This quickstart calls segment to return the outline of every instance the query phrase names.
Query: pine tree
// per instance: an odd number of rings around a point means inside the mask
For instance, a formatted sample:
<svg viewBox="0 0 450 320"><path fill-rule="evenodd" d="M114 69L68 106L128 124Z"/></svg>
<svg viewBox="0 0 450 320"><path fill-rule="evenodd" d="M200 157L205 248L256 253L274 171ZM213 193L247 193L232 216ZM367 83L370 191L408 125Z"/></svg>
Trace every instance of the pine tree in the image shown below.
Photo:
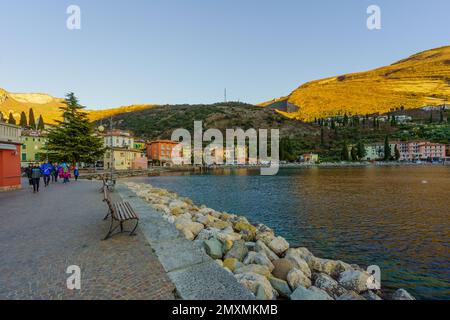
<svg viewBox="0 0 450 320"><path fill-rule="evenodd" d="M346 141L344 141L343 146L341 153L341 159L344 161L348 161L350 160L348 146Z"/></svg>
<svg viewBox="0 0 450 320"><path fill-rule="evenodd" d="M358 159L357 151L355 147L353 146L351 149L351 160L353 161L357 161Z"/></svg>
<svg viewBox="0 0 450 320"><path fill-rule="evenodd" d="M444 121L444 115L443 108L441 108L440 113L440 123L443 123Z"/></svg>
<svg viewBox="0 0 450 320"><path fill-rule="evenodd" d="M321 130L321 134L320 139L321 146L324 146L324 129L322 126Z"/></svg>
<svg viewBox="0 0 450 320"><path fill-rule="evenodd" d="M47 150L52 161L62 162L64 161L74 164L82 162L87 163L92 163L102 157L105 151L102 139L94 135L93 127L88 121L87 114L83 111L84 107L80 106L78 100L73 93L68 93L66 97L64 106L60 107L62 114L63 121L58 120L54 129L49 132L48 139Z"/></svg>
<svg viewBox="0 0 450 320"><path fill-rule="evenodd" d="M34 114L34 112L32 108L29 109L29 114L28 118L29 122L28 124L30 128L35 129L36 129L36 124Z"/></svg>
<svg viewBox="0 0 450 320"><path fill-rule="evenodd" d="M347 115L347 113L345 113L344 116L343 121L343 125L346 126L347 126L349 119Z"/></svg>
<svg viewBox="0 0 450 320"><path fill-rule="evenodd" d="M9 114L9 115L8 123L10 124L14 124L15 126L16 122L16 121L11 111Z"/></svg>
<svg viewBox="0 0 450 320"><path fill-rule="evenodd" d="M22 111L21 114L20 119L20 123L19 123L21 127L26 127L27 125L27 119L26 115L24 111Z"/></svg>
<svg viewBox="0 0 450 320"><path fill-rule="evenodd" d="M430 114L430 116L429 123L433 123L433 112L431 109Z"/></svg>
<svg viewBox="0 0 450 320"><path fill-rule="evenodd" d="M389 142L389 138L387 134L385 138L384 149L384 161L389 161L391 158L391 150Z"/></svg>
<svg viewBox="0 0 450 320"><path fill-rule="evenodd" d="M45 129L45 125L42 115L40 115L39 118L38 122L37 129L41 131Z"/></svg>
<svg viewBox="0 0 450 320"><path fill-rule="evenodd" d="M365 159L363 158L366 156L366 152L364 144L360 141L359 140L357 147L357 155L359 160Z"/></svg>

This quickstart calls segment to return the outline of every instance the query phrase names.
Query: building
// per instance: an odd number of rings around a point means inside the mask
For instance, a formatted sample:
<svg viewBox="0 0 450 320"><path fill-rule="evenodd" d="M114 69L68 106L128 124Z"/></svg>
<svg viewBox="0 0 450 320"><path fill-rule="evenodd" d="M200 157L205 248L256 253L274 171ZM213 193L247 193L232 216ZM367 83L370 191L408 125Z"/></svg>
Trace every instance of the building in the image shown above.
<svg viewBox="0 0 450 320"><path fill-rule="evenodd" d="M147 162L148 162L143 150L137 149L135 147L135 140L131 133L127 131L114 130L104 134L104 144L107 149L104 156L104 168L107 169L121 170L140 169L147 169L148 165Z"/></svg>
<svg viewBox="0 0 450 320"><path fill-rule="evenodd" d="M395 158L395 149L397 148L400 156L399 161L407 161L409 162L421 160L425 161L429 160L436 161L442 160L446 158L446 146L442 144L427 142L429 141L390 141L391 156ZM365 160L380 160L384 158L384 144L380 143L366 146L366 153Z"/></svg>
<svg viewBox="0 0 450 320"><path fill-rule="evenodd" d="M158 140L147 143L147 156L149 161L155 163L163 165L167 164L172 165L174 160L172 152L179 143L180 142L169 140ZM190 148L183 150L182 158L177 160L181 160L181 164L191 163ZM180 157L179 152L176 156Z"/></svg>
<svg viewBox="0 0 450 320"><path fill-rule="evenodd" d="M21 188L21 171L20 162L21 128L17 126L1 122L0 123L0 191L4 191L9 190Z"/></svg>
<svg viewBox="0 0 450 320"><path fill-rule="evenodd" d="M143 140L134 140L134 143L133 148L139 150L144 151L142 152L146 151L146 142Z"/></svg>
<svg viewBox="0 0 450 320"><path fill-rule="evenodd" d="M32 163L41 161L41 155L45 152L45 148L47 144L48 140L45 135L38 131L34 130L23 131L21 138L21 167L25 167Z"/></svg>
<svg viewBox="0 0 450 320"><path fill-rule="evenodd" d="M300 158L300 161L305 163L309 163L313 164L318 162L319 160L319 155L314 153L305 153L307 154L303 154Z"/></svg>

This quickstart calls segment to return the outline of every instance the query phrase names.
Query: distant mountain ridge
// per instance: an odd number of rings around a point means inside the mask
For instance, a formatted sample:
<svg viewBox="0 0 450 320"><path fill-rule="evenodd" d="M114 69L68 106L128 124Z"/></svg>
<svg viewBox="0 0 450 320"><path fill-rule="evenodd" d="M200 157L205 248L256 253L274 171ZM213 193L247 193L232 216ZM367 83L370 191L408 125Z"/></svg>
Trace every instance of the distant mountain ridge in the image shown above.
<svg viewBox="0 0 450 320"><path fill-rule="evenodd" d="M47 94L39 93L11 93L1 88L0 89L0 112L2 112L6 120L11 112L18 123L20 118L20 114L23 110L28 117L29 108L33 108L35 116L42 115L46 123L52 124L61 117L61 111L58 109L63 106L64 100L63 98L57 98ZM133 105L121 107L101 110L85 110L88 114L89 119L93 121L119 114L150 108L156 107L156 105Z"/></svg>
<svg viewBox="0 0 450 320"><path fill-rule="evenodd" d="M393 109L402 108L409 109L421 107L428 105L441 105L450 101L450 46L446 46L421 52L387 66L368 71L337 76L309 82L302 85L287 96L260 104L264 107L270 107L276 104L298 111L286 112L280 107L281 113L289 117L301 120L310 121L314 119L342 114L362 114L385 113Z"/></svg>

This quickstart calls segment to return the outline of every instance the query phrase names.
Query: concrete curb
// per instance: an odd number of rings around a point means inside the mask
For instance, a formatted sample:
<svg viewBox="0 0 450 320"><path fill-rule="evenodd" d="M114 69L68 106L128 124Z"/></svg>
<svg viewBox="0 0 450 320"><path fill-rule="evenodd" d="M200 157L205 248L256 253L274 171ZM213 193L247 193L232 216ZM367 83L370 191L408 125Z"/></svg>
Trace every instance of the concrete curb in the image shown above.
<svg viewBox="0 0 450 320"><path fill-rule="evenodd" d="M181 235L174 225L168 222L147 203L138 197L122 183L117 183L115 190L119 193L123 200L129 202L140 218L140 229L155 252L169 277L175 286L180 297L185 300L254 300L255 298L251 292L237 281L233 275L218 265L215 261L202 251L194 246L194 243L188 240Z"/></svg>

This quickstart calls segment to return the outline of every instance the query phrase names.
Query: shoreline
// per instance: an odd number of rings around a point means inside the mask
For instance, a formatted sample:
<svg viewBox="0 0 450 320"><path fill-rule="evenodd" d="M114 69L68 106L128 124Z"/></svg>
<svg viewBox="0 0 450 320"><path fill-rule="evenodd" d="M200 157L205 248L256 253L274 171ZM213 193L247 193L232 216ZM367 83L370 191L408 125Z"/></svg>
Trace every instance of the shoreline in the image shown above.
<svg viewBox="0 0 450 320"><path fill-rule="evenodd" d="M272 229L263 224L252 225L245 217L225 212L220 212L202 205L196 206L192 200L165 189L157 188L145 183L122 182L140 198L151 205L163 218L176 227L180 233L196 247L203 251L221 267L234 276L237 281L251 291L256 298L262 300L284 299L301 300L380 300L384 299L401 300L415 300L405 289L399 289L392 293L378 289L378 280L358 265L348 263L338 260L316 258L306 247L292 248L285 239L275 234Z"/></svg>

